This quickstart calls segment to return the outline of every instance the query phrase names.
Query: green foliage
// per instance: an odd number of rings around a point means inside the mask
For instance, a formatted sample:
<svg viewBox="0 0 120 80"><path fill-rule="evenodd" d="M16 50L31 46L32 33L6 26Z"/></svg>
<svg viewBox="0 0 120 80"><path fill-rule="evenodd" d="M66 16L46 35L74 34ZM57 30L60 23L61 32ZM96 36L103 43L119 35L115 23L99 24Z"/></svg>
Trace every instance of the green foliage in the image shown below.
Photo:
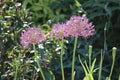
<svg viewBox="0 0 120 80"><path fill-rule="evenodd" d="M71 0L70 1L64 0L58 0L60 1L56 0L35 0L37 1L31 0L26 0L24 1L23 2L23 6L29 11L32 16L32 21L36 23L34 24L44 23L48 20L52 20L53 22L64 21L65 19L66 18L73 13L72 12L71 10L75 7L75 6L71 4L75 2Z"/></svg>
<svg viewBox="0 0 120 80"><path fill-rule="evenodd" d="M117 52L116 61L114 66L115 68L111 77L111 80L117 80L120 73L120 68L119 64L120 58L120 40L119 36L120 32L120 28L119 24L120 22L120 1L118 0L2 0L0 3L0 70L1 80L13 80L16 68L17 68L17 78L21 80L26 79L39 79L39 72L37 72L38 69L34 59L34 56L32 52L32 46L30 49L26 49L21 46L20 41L20 36L21 31L28 27L35 26L41 27L43 31L43 32L47 33L51 28L54 23L60 22L64 22L72 15L81 15L86 14L90 21L92 21L95 26L96 31L94 37L89 38L88 40L83 40L85 39L78 38L78 41L76 49L75 62L75 80L80 80L84 78L83 72L84 73L83 69L80 65L78 57L78 55L81 55L81 61L86 60L86 63L89 63L88 57L91 56L91 60L93 60L96 56L96 66L92 66L94 67L98 67L99 65L100 59L99 57L101 54L100 50L103 49L103 54L102 54L104 62L102 64L103 68L102 66L101 72L102 70L101 80L105 80L106 76L108 76L111 67L110 67L112 63L111 59L112 59L111 55L108 53L111 53L111 49L114 45L118 48ZM46 47L42 48L44 49L37 48L38 53L39 52L43 54L38 56L43 58L39 58L40 61L39 61L42 66L43 70L45 73L45 77L47 77L47 80L61 80L61 76L60 55L60 46L59 42L54 39L52 40L47 39L46 43L41 44ZM74 38L68 38L64 46L64 51L63 59L64 71L66 80L70 80L72 64L71 65L72 59L73 48L74 42ZM93 45L94 49L93 48L92 56L88 54L88 46L89 44ZM97 80L98 77L97 72L93 74L93 77ZM19 59L19 53L21 57ZM17 67L15 66L18 65ZM93 68L92 71L94 70Z"/></svg>

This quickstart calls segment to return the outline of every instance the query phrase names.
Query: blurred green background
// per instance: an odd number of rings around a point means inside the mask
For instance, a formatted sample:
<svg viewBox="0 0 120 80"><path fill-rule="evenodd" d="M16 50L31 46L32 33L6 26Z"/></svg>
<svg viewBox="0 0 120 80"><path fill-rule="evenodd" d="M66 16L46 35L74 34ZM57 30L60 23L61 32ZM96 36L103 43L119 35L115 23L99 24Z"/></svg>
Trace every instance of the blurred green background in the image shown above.
<svg viewBox="0 0 120 80"><path fill-rule="evenodd" d="M75 15L86 15L91 22L95 25L95 35L92 37L86 40L79 38L76 56L76 63L75 67L76 73L75 80L80 80L84 77L83 73L84 73L79 63L77 56L79 54L81 55L83 60L87 59L88 55L87 54L88 46L89 44L93 45L93 58L97 56L97 62L96 67L100 66L99 65L101 49L103 50L104 57L102 75L102 80L105 80L105 77L108 76L110 68L112 62L111 51L112 47L117 47L117 54L114 71L113 70L112 80L117 80L120 73L120 63L119 65L120 57L120 0L4 0L0 1L0 58L0 69L1 79L6 80L11 80L12 78L10 72L14 71L13 67L7 64L8 62L12 64L12 62L16 56L20 53L28 53L24 55L26 56L30 52L22 49L20 42L20 34L22 30L30 26L39 26L42 28L43 32L47 33L52 27L52 25L58 22L64 22L70 18L70 16ZM44 44L47 46L46 49L52 48L48 52L55 56L51 60L51 66L49 66L55 74L56 80L61 80L61 71L59 63L59 58L58 54L56 54L55 50L58 43L55 40L54 42L48 41L51 44ZM69 44L66 43L65 46L67 47L65 51L66 52L64 56L64 65L66 80L70 80L71 71L71 67L72 51L73 47L74 39L70 38L69 40L68 38ZM32 72L28 72L28 73L23 72L24 74L29 76L25 78L31 79L28 77L32 74ZM97 71L94 75L95 76L95 80L97 79L97 73L98 75ZM24 69L24 67L21 67L21 70ZM24 76L22 74L18 77ZM29 67L28 71L32 69L30 68ZM22 71L19 72L22 73L22 72Z"/></svg>

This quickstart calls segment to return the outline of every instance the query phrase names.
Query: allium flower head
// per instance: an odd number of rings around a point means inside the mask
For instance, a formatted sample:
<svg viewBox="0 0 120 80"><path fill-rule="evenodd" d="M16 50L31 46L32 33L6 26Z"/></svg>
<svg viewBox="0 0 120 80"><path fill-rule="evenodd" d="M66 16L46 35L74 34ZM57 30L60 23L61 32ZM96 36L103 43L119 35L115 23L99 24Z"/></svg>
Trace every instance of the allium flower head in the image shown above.
<svg viewBox="0 0 120 80"><path fill-rule="evenodd" d="M68 28L69 34L70 36L75 37L82 36L84 38L88 38L88 37L93 35L94 33L94 25L93 27L92 23L89 23L87 18L84 16L83 17L79 16L73 16L70 18L71 19L67 21L66 24Z"/></svg>
<svg viewBox="0 0 120 80"><path fill-rule="evenodd" d="M56 39L61 39L65 37L68 37L69 35L67 31L67 27L66 24L61 23L63 24L57 23L59 24L55 24L52 29L50 33L50 36L53 37L58 38Z"/></svg>
<svg viewBox="0 0 120 80"><path fill-rule="evenodd" d="M35 27L29 27L31 28L27 28L24 32L21 33L21 38L20 36L21 40L21 44L24 46L29 46L31 44L38 43L43 41L46 40L44 33L42 33L40 29Z"/></svg>

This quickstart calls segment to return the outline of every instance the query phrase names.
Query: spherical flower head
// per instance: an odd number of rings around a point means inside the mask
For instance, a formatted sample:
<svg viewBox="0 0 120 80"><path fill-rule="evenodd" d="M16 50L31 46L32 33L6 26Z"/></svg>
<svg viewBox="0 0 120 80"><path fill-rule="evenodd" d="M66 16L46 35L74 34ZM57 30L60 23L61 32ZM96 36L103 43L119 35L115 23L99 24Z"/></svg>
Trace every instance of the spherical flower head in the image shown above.
<svg viewBox="0 0 120 80"><path fill-rule="evenodd" d="M70 27L68 28L69 34L69 35L73 37L77 37L82 36L84 38L88 38L90 36L94 35L94 25L93 27L92 23L89 23L87 18L84 16L80 17L82 16L71 16L70 21L69 19L66 23L67 27Z"/></svg>
<svg viewBox="0 0 120 80"><path fill-rule="evenodd" d="M27 46L27 48L30 44L39 43L46 40L46 38L44 34L44 33L41 32L40 28L35 27L32 27L28 28L24 31L21 33L21 38L20 36L21 42L21 43L23 46Z"/></svg>
<svg viewBox="0 0 120 80"><path fill-rule="evenodd" d="M61 24L59 23L57 24L55 24L50 32L50 36L53 37L58 38L56 39L61 39L65 37L68 37L69 36L67 31L67 27L66 24L62 23Z"/></svg>

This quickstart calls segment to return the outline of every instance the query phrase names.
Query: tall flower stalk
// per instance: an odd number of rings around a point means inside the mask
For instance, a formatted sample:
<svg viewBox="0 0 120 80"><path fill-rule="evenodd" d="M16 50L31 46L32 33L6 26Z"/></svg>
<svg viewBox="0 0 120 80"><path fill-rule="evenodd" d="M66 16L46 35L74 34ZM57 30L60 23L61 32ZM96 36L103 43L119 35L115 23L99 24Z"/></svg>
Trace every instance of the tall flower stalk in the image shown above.
<svg viewBox="0 0 120 80"><path fill-rule="evenodd" d="M62 80L65 80L64 71L63 60L64 48L64 44L63 39L62 37L61 44L61 48L60 61L62 74Z"/></svg>
<svg viewBox="0 0 120 80"><path fill-rule="evenodd" d="M74 47L73 51L72 60L72 71L71 75L72 75L71 79L74 80L75 74L74 68L75 64L75 54L77 45L77 41L78 37L81 37L86 39L87 38L93 35L94 35L94 25L93 27L92 23L89 23L87 18L84 16L80 17L82 16L71 16L69 20L64 24L62 23L63 24L59 24L61 23L55 24L50 33L50 34L52 37L56 37L57 39L61 39L65 37L65 38L68 37L75 37ZM64 74L63 71L64 73L62 66L63 66L62 57L62 53L65 51L62 52L61 50L61 63L62 75ZM63 76L62 79L64 79Z"/></svg>
<svg viewBox="0 0 120 80"><path fill-rule="evenodd" d="M42 76L43 80L45 80L45 76L44 75L40 64L38 59L38 55L36 49L35 44L33 44L34 53L35 59L36 62L40 71L41 75L39 76Z"/></svg>
<svg viewBox="0 0 120 80"><path fill-rule="evenodd" d="M72 74L71 74L72 76L72 80L74 80L75 74L74 70L75 62L75 55L77 43L77 36L75 39L73 52L72 61Z"/></svg>
<svg viewBox="0 0 120 80"><path fill-rule="evenodd" d="M107 50L107 22L104 28L104 52L102 53L106 54Z"/></svg>
<svg viewBox="0 0 120 80"><path fill-rule="evenodd" d="M15 73L14 80L17 80L18 71L20 63L20 60L21 54L18 54L18 57L15 61Z"/></svg>
<svg viewBox="0 0 120 80"><path fill-rule="evenodd" d="M62 75L62 80L65 80L64 70L63 61L64 47L64 40L63 42L64 38L64 37L68 37L69 35L67 31L67 29L66 25L62 23L63 24L57 23L59 24L55 24L52 29L50 33L50 37L54 38L52 37L54 37L60 41L61 49L60 58L60 62Z"/></svg>
<svg viewBox="0 0 120 80"><path fill-rule="evenodd" d="M89 66L91 69L91 62L92 50L92 46L90 44L89 49Z"/></svg>
<svg viewBox="0 0 120 80"><path fill-rule="evenodd" d="M109 77L111 77L113 70L115 62L116 52L117 48L115 47L113 47L112 52L112 57L113 59L111 69Z"/></svg>
<svg viewBox="0 0 120 80"><path fill-rule="evenodd" d="M42 76L43 80L45 80L45 77L43 73L42 68L38 60L38 56L35 45L36 43L40 43L46 40L46 38L44 34L45 33L42 33L40 29L35 27L31 27L27 29L23 32L22 31L21 38L21 44L26 47L30 47L28 46L33 45L34 52L35 60L39 69L41 74L39 75Z"/></svg>
<svg viewBox="0 0 120 80"><path fill-rule="evenodd" d="M101 49L101 53L100 64L98 76L98 80L101 80L102 69L103 59L103 54Z"/></svg>
<svg viewBox="0 0 120 80"><path fill-rule="evenodd" d="M115 47L113 47L112 52L112 56L113 60L112 61L111 71L110 72L109 77L106 78L106 80L111 80L111 78L114 66L115 62L116 52L117 48Z"/></svg>
<svg viewBox="0 0 120 80"><path fill-rule="evenodd" d="M69 35L72 37L75 37L74 47L73 51L72 62L72 75L71 73L72 77L71 80L74 80L75 74L74 68L75 64L75 55L77 44L77 38L80 37L84 38L85 39L93 35L94 35L94 25L93 27L92 23L89 23L87 18L84 16L80 17L82 16L73 16L70 18L71 19L67 21L66 24L68 28Z"/></svg>

